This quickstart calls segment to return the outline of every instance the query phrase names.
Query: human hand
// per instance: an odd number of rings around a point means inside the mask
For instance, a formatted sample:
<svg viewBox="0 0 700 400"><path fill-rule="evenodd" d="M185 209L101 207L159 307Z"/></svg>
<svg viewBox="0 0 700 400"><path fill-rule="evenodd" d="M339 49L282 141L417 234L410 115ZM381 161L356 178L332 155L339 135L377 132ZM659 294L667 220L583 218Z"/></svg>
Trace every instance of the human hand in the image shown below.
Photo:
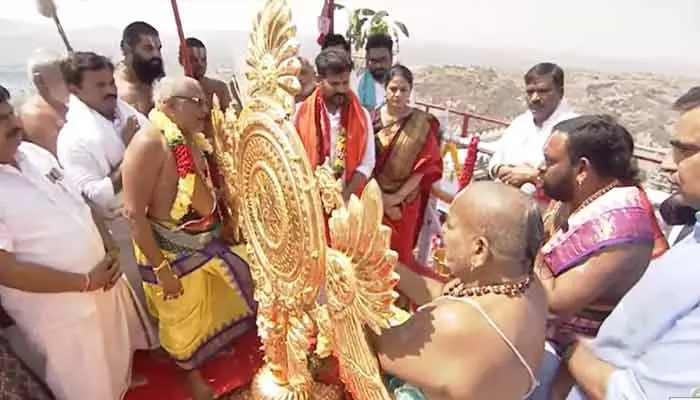
<svg viewBox="0 0 700 400"><path fill-rule="evenodd" d="M100 289L108 290L109 288L113 287L121 275L121 271L118 256L114 256L110 251L105 256L88 274L89 283L85 291L92 291Z"/></svg>
<svg viewBox="0 0 700 400"><path fill-rule="evenodd" d="M527 165L521 165L519 166L504 166L499 171L499 178L506 184L519 187L526 183L535 181L539 174L538 169Z"/></svg>
<svg viewBox="0 0 700 400"><path fill-rule="evenodd" d="M382 193L382 202L384 207L388 209L401 203L402 199L396 194L388 194L384 193L383 195Z"/></svg>
<svg viewBox="0 0 700 400"><path fill-rule="evenodd" d="M411 203L417 199L420 193L420 189L421 188L417 187L405 197L403 201L405 203Z"/></svg>
<svg viewBox="0 0 700 400"><path fill-rule="evenodd" d="M131 140L135 134L140 128L140 125L136 116L130 116L126 121L121 133L124 144L127 145Z"/></svg>
<svg viewBox="0 0 700 400"><path fill-rule="evenodd" d="M172 300L176 299L181 296L184 292L184 290L181 282L170 269L159 272L157 278L158 282L162 289L163 293L164 300Z"/></svg>
<svg viewBox="0 0 700 400"><path fill-rule="evenodd" d="M385 209L385 214L392 220L400 220L402 216L402 214L400 208L396 206L392 206Z"/></svg>

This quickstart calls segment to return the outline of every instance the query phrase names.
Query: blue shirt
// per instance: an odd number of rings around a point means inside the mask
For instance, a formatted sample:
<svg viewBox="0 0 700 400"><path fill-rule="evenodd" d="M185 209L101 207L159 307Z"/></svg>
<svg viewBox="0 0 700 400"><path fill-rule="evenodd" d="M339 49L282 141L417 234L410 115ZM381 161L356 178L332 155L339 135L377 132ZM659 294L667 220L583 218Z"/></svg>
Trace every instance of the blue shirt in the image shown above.
<svg viewBox="0 0 700 400"><path fill-rule="evenodd" d="M592 348L600 359L618 368L612 376L607 389L606 400L646 400L666 399L672 396L688 397L695 393L700 394L700 222L695 227L694 233L676 245L650 266L646 273L621 301L602 326ZM567 400L579 400L586 398L578 388L574 387Z"/></svg>

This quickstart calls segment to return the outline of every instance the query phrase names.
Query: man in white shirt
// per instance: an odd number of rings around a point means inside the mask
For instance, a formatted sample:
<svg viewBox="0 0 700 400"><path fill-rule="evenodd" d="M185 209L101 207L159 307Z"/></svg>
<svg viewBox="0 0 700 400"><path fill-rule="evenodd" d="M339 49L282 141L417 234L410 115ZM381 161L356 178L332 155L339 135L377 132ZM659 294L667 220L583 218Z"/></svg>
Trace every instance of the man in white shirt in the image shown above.
<svg viewBox="0 0 700 400"><path fill-rule="evenodd" d="M77 52L69 56L62 66L64 77L71 93L67 121L60 133L57 146L58 158L68 174L88 200L96 205L98 209L106 218L111 232L120 248L120 260L122 267L143 304L145 305L141 278L135 263L130 226L122 214L122 199L121 164L126 146L140 126L149 122L132 107L118 98L114 78L114 66L106 57L90 52Z"/></svg>
<svg viewBox="0 0 700 400"><path fill-rule="evenodd" d="M307 153L312 168L322 165L327 157L337 178L343 180L343 194L346 200L354 193L360 195L375 166L375 144L373 127L369 113L350 89L350 76L352 68L352 62L346 51L335 48L327 48L316 57L316 66L319 82L312 94L298 105L294 119L296 127Z"/></svg>
<svg viewBox="0 0 700 400"><path fill-rule="evenodd" d="M524 77L526 89L528 110L514 119L499 141L498 146L489 164L489 172L492 178L497 179L514 186L522 188L530 193L534 193L536 184L539 174L538 168L544 161L543 149L546 142L552 133L552 128L559 122L573 118L577 116L569 106L564 96L564 72L558 65L551 63L541 63L532 67Z"/></svg>
<svg viewBox="0 0 700 400"><path fill-rule="evenodd" d="M117 400L122 398L129 386L132 351L149 346L129 286L122 276L116 256L106 253L103 241L92 217L91 211L76 188L49 152L29 142L22 143L23 128L9 101L9 93L0 85L0 185L3 191L0 202L0 295L4 308L46 360L46 377L48 385L58 400L89 399Z"/></svg>

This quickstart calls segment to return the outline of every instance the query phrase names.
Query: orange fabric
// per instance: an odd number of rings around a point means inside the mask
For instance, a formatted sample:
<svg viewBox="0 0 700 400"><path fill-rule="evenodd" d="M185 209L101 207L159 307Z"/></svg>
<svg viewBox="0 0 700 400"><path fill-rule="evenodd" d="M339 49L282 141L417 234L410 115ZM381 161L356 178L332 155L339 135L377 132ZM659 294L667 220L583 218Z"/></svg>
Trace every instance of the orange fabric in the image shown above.
<svg viewBox="0 0 700 400"><path fill-rule="evenodd" d="M301 103L295 123L296 128L303 143L312 168L316 168L323 163L330 154L323 154L323 140L330 141L330 133L328 129L324 129L322 120L325 107L321 93L320 88L316 88L308 98ZM367 136L367 124L363 108L355 94L350 91L347 95L349 100L344 111L348 113L346 132L347 132L344 181L348 182L363 159L366 150ZM334 148L327 151L335 151Z"/></svg>

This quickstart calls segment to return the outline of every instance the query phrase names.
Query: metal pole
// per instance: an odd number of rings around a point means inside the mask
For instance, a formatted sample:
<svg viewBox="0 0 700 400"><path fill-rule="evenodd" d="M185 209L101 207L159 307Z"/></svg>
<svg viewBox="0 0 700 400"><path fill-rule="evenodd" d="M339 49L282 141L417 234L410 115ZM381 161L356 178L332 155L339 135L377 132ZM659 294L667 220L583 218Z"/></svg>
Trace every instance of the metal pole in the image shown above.
<svg viewBox="0 0 700 400"><path fill-rule="evenodd" d="M328 4L329 8L329 17L330 21L329 26L329 34L333 34L334 32L334 20L335 22L334 15L335 13L334 0L329 0Z"/></svg>
<svg viewBox="0 0 700 400"><path fill-rule="evenodd" d="M183 65L187 76L192 76L192 69L190 61L189 52L187 48L184 32L181 21L178 7L177 0L171 0L171 4L176 25L180 42Z"/></svg>

